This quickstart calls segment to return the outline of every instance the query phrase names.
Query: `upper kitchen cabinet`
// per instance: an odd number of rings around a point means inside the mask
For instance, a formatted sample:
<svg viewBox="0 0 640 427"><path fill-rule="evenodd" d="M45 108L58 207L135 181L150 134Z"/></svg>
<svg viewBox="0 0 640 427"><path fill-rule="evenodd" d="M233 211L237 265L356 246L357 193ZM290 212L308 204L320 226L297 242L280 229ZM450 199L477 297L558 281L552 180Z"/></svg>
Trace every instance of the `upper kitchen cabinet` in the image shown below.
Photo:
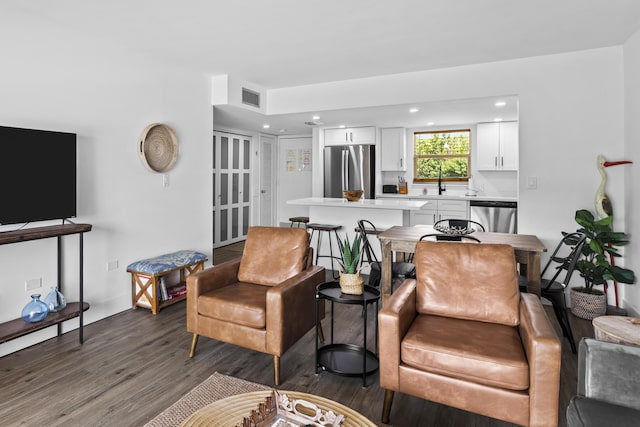
<svg viewBox="0 0 640 427"><path fill-rule="evenodd" d="M340 128L324 129L324 135L325 139L324 142L325 146L346 145L374 145L376 141L376 128L372 126L368 127Z"/></svg>
<svg viewBox="0 0 640 427"><path fill-rule="evenodd" d="M381 161L381 171L406 171L407 167L406 154L406 132L405 128L383 128L381 131L381 141L380 145Z"/></svg>
<svg viewBox="0 0 640 427"><path fill-rule="evenodd" d="M481 123L477 125L477 134L476 143L477 155L476 157L478 170L502 171L517 171L519 166L518 153L518 122L499 122L497 123Z"/></svg>

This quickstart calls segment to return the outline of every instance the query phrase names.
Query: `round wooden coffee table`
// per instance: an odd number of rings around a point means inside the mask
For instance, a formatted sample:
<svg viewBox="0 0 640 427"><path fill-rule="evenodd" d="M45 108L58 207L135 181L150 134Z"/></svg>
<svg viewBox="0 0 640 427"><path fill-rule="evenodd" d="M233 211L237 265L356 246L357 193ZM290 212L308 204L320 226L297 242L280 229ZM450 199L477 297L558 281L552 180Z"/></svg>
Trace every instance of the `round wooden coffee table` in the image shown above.
<svg viewBox="0 0 640 427"><path fill-rule="evenodd" d="M628 344L640 346L640 319L638 318L623 316L601 316L596 318L592 321L595 338L602 341L606 341L623 344Z"/></svg>
<svg viewBox="0 0 640 427"><path fill-rule="evenodd" d="M214 402L198 410L183 422L180 426L187 427L207 427L212 426L225 427L237 425L264 401L266 397L271 395L272 391L258 391L231 396ZM318 396L301 392L278 390L278 393L287 395L291 399L301 399L317 405L320 409L333 411L334 413L344 415L345 419L341 426L348 427L373 427L377 425L357 412L337 402Z"/></svg>

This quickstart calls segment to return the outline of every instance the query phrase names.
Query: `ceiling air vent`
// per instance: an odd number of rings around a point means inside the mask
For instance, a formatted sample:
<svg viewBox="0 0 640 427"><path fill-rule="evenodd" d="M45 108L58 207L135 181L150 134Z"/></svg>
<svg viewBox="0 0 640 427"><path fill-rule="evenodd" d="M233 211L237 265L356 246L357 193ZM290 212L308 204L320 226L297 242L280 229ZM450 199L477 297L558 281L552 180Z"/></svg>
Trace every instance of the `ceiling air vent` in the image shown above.
<svg viewBox="0 0 640 427"><path fill-rule="evenodd" d="M255 107L260 108L260 94L257 92L244 88L242 88L242 103L248 105L254 106Z"/></svg>

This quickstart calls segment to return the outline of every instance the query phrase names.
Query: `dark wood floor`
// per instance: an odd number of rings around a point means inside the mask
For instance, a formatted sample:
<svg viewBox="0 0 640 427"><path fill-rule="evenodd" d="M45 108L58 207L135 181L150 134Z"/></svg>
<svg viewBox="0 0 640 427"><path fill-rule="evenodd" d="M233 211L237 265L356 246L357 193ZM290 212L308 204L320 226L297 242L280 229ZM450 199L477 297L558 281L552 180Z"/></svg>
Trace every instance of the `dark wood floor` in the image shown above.
<svg viewBox="0 0 640 427"><path fill-rule="evenodd" d="M84 345L78 344L76 331L0 358L0 426L141 426L216 371L263 384L272 385L272 357L201 337L195 358L188 359L190 338L185 325L185 306L183 302L164 309L155 317L146 309L129 310L87 326ZM311 330L283 356L281 362L282 389L303 391L323 396L350 406L379 424L384 391L378 385L377 375L370 376L368 388L362 388L360 379L339 377L326 372L316 375L314 364L315 335ZM510 424L483 417L397 393L393 405L391 420L393 426L506 426ZM336 305L337 327L335 340L358 343L361 339L362 311L356 306ZM572 354L567 342L563 339L563 351L559 425L566 426L564 414L570 396L575 393L577 356ZM591 322L571 317L576 337L593 336ZM216 249L213 260L217 263L224 258L240 255L238 245L225 249ZM369 312L369 320L374 316L372 307Z"/></svg>

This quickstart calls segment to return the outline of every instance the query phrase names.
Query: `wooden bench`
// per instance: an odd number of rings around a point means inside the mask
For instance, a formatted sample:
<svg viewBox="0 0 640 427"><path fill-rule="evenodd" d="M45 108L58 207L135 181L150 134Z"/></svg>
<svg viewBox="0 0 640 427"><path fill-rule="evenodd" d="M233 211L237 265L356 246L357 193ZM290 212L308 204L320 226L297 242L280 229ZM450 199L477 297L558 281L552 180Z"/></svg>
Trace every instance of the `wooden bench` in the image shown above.
<svg viewBox="0 0 640 427"><path fill-rule="evenodd" d="M186 277L195 272L202 270L207 259L205 254L189 250L183 250L134 262L127 266L127 272L131 272L132 286L132 308L140 307L149 308L154 315L162 308L186 299ZM167 286L164 276L179 270L180 280L177 285Z"/></svg>

